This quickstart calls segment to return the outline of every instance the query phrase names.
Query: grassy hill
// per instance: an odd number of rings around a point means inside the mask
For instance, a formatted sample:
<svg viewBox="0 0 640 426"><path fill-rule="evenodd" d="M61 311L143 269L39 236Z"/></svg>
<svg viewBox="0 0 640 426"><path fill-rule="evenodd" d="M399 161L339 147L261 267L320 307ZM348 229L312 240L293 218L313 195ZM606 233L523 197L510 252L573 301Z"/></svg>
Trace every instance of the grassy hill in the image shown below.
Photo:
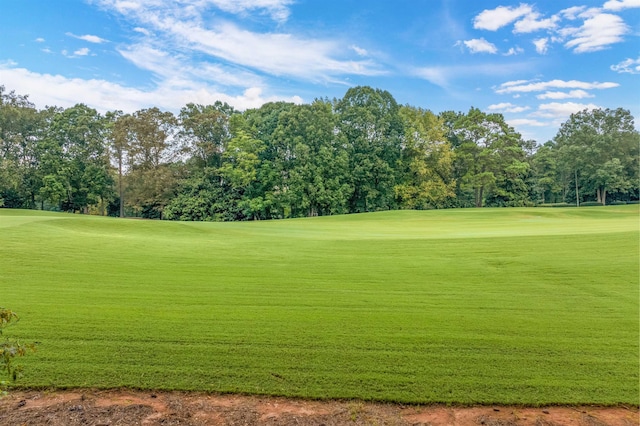
<svg viewBox="0 0 640 426"><path fill-rule="evenodd" d="M639 216L638 205L572 209L485 209L389 212L280 221L237 223L190 223L131 220L0 209L0 304L19 312L22 321L6 334L40 342L38 352L24 359L26 375L21 386L88 387L122 387L216 391L324 398L353 398L408 402L503 403L531 404L558 403L639 404Z"/></svg>

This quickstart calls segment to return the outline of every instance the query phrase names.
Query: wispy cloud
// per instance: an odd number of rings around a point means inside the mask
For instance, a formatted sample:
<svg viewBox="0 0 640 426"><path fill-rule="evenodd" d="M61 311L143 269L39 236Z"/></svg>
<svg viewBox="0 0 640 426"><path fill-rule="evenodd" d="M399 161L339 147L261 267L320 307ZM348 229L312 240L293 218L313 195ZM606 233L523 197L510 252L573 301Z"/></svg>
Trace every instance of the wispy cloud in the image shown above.
<svg viewBox="0 0 640 426"><path fill-rule="evenodd" d="M68 58L76 58L85 56L89 55L90 51L90 49L85 47L83 48L78 49L71 53L67 50L65 49L61 51L62 55ZM50 51L48 52L44 52L46 53L50 53Z"/></svg>
<svg viewBox="0 0 640 426"><path fill-rule="evenodd" d="M520 54L524 53L524 49L523 49L519 47L511 47L505 54L504 52L504 56L511 56Z"/></svg>
<svg viewBox="0 0 640 426"><path fill-rule="evenodd" d="M501 28L532 12L533 10L531 6L527 4L522 4L517 7L510 7L500 6L494 9L486 10L483 11L474 18L474 28L492 31L496 31Z"/></svg>
<svg viewBox="0 0 640 426"><path fill-rule="evenodd" d="M621 62L617 64L610 66L611 70L621 73L640 74L640 58L633 60L635 59L628 58Z"/></svg>
<svg viewBox="0 0 640 426"><path fill-rule="evenodd" d="M423 79L443 88L449 88L456 80L472 78L480 76L508 76L520 73L531 68L531 61L521 61L508 64L490 63L484 63L468 65L440 66L431 66L412 68L408 72L412 75ZM528 80L519 80L512 82L506 82L507 88L509 84L520 84L528 82Z"/></svg>
<svg viewBox="0 0 640 426"><path fill-rule="evenodd" d="M286 21L290 15L289 6L294 3L294 0L209 0L212 4L224 11L237 14L242 14L256 10L260 10L270 15L272 19L281 22Z"/></svg>
<svg viewBox="0 0 640 426"><path fill-rule="evenodd" d="M487 107L488 110L494 112L517 113L523 112L530 109L529 107L525 106L517 106L510 103L500 103L496 104L492 104Z"/></svg>
<svg viewBox="0 0 640 426"><path fill-rule="evenodd" d="M595 96L583 90L572 90L568 92L560 92L556 91L554 92L550 91L536 96L536 98L543 100L546 99L552 99L557 100L575 98L573 99L591 98Z"/></svg>
<svg viewBox="0 0 640 426"><path fill-rule="evenodd" d="M352 45L348 47L355 52L360 56L368 56L368 54L369 54L367 50L356 45Z"/></svg>
<svg viewBox="0 0 640 426"><path fill-rule="evenodd" d="M85 47L83 48L78 49L72 54L75 56L85 56L89 55L90 51L90 49Z"/></svg>
<svg viewBox="0 0 640 426"><path fill-rule="evenodd" d="M39 37L35 39L35 42L41 43L45 42L45 39L41 37Z"/></svg>
<svg viewBox="0 0 640 426"><path fill-rule="evenodd" d="M175 50L184 55L208 55L212 61L223 62L276 76L287 76L312 81L336 81L336 76L353 75L380 75L385 72L371 59L364 59L348 45L336 39L324 39L310 38L290 33L276 32L254 32L222 19L206 20L202 18L204 12L213 6L235 13L245 13L250 10L261 9L275 13L279 10L280 18L291 1L285 0L246 0L238 1L216 0L192 2L190 7L186 8L178 2L167 0L155 0L152 6L148 3L127 3L122 0L99 0L103 7L121 14L138 28L163 39L168 51Z"/></svg>
<svg viewBox="0 0 640 426"><path fill-rule="evenodd" d="M596 104L586 104L570 102L563 103L554 102L550 103L539 105L537 112L536 112L531 115L547 118L551 118L557 121L563 121L570 116L570 115L586 109L591 110L599 108Z"/></svg>
<svg viewBox="0 0 640 426"><path fill-rule="evenodd" d="M542 91L546 91L550 89L581 89L585 90L602 89L606 89L618 87L619 83L609 82L584 82L576 80L565 81L556 79L557 80L545 81L542 82L538 81L533 82L520 80L513 82L507 82L500 85L495 91L498 94L525 93Z"/></svg>
<svg viewBox="0 0 640 426"><path fill-rule="evenodd" d="M107 40L95 35L85 34L87 35L76 35L72 33L68 32L67 31L66 35L71 37L85 41L92 43L99 44L107 42L109 40Z"/></svg>
<svg viewBox="0 0 640 426"><path fill-rule="evenodd" d="M205 62L191 62L186 59L171 54L148 44L138 44L117 50L121 55L139 68L152 72L158 81L162 81L166 85L170 85L176 88L197 86L201 81L211 85L217 85L249 88L264 85L262 78L248 71Z"/></svg>
<svg viewBox="0 0 640 426"><path fill-rule="evenodd" d="M524 126L541 127L549 126L549 123L540 121L535 119L519 118L517 119L508 119L506 120L507 124L508 124L514 127Z"/></svg>
<svg viewBox="0 0 640 426"><path fill-rule="evenodd" d="M495 54L498 50L496 46L483 38L478 39L474 39L462 41L463 44L468 48L471 53L486 53Z"/></svg>

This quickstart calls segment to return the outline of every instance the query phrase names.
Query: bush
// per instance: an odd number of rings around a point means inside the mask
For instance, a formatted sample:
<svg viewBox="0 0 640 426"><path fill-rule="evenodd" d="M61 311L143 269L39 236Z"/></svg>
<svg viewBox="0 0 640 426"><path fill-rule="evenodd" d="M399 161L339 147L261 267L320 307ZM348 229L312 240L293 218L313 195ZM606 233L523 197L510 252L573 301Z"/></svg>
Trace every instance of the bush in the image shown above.
<svg viewBox="0 0 640 426"><path fill-rule="evenodd" d="M5 338L0 343L0 370L4 370L11 381L16 381L21 375L22 367L13 363L14 358L24 356L29 350L34 351L36 347L32 344L22 344L18 341L14 339ZM0 307L0 336L2 336L4 329L8 326L18 321L18 316L12 311L8 309ZM6 388L8 383L5 381L0 381L0 395L6 394Z"/></svg>
<svg viewBox="0 0 640 426"><path fill-rule="evenodd" d="M625 201L613 201L608 204L609 205L625 205L628 203Z"/></svg>
<svg viewBox="0 0 640 426"><path fill-rule="evenodd" d="M580 203L580 206L586 207L597 206L603 206L603 204L595 201L586 201L588 202L584 202Z"/></svg>

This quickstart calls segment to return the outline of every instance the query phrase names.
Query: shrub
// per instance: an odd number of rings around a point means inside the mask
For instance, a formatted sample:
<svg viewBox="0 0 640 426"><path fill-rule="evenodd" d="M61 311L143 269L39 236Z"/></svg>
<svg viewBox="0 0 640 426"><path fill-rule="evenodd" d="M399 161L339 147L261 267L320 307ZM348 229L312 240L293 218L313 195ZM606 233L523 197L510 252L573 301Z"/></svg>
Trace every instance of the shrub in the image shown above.
<svg viewBox="0 0 640 426"><path fill-rule="evenodd" d="M603 206L603 204L595 201L586 201L588 202L584 202L580 203L580 206L588 207L595 206Z"/></svg>
<svg viewBox="0 0 640 426"><path fill-rule="evenodd" d="M24 356L30 350L35 350L34 344L22 344L17 340L4 337L0 342L0 370L4 371L11 381L16 381L21 375L22 371L22 367L13 363L14 358ZM13 323L18 322L18 316L12 311L6 308L0 307L0 336L2 336L5 328ZM8 384L6 381L0 381L0 395L6 394L6 388Z"/></svg>

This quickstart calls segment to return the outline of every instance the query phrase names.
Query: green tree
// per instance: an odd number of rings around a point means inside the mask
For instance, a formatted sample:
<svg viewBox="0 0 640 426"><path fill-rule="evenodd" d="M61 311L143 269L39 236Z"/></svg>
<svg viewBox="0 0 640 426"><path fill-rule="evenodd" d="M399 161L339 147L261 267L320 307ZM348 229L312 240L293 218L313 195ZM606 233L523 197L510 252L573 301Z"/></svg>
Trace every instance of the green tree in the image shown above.
<svg viewBox="0 0 640 426"><path fill-rule="evenodd" d="M625 194L637 192L638 182L640 135L634 126L634 121L629 111L619 108L614 110L608 109L585 110L571 115L567 121L563 123L554 139L555 145L564 168L572 170L577 178L576 186L594 195L597 202L606 204L607 194L614 191Z"/></svg>
<svg viewBox="0 0 640 426"><path fill-rule="evenodd" d="M178 125L177 118L170 112L163 112L156 108L138 110L123 122L126 126L126 146L128 150L129 165L127 176L127 184L125 196L126 205L132 208L136 213L149 218L162 218L164 208L174 195L181 170L178 160L183 151L177 139Z"/></svg>
<svg viewBox="0 0 640 426"><path fill-rule="evenodd" d="M41 195L50 201L59 204L62 210L87 212L90 205L104 205L104 200L112 195L113 184L110 173L109 157L106 140L106 121L99 113L83 104L78 105L55 113L51 121L43 146L44 150L41 167L43 184Z"/></svg>
<svg viewBox="0 0 640 426"><path fill-rule="evenodd" d="M39 146L45 126L46 112L40 113L29 100L27 96L18 95L12 91L7 93L4 86L0 86L0 206L19 208L35 208L41 184L38 170L39 166Z"/></svg>
<svg viewBox="0 0 640 426"><path fill-rule="evenodd" d="M233 108L227 104L218 101L212 105L202 105L190 103L181 109L179 116L181 127L180 135L185 140L191 156L197 160L193 165L203 167L221 167L222 155L231 136L229 125L230 118L235 112Z"/></svg>
<svg viewBox="0 0 640 426"><path fill-rule="evenodd" d="M229 183L230 187L234 194L245 217L255 219L259 219L263 208L264 199L261 194L254 185L257 179L258 169L260 162L259 154L266 148L261 140L253 138L241 125L237 125L237 130L234 131L234 136L229 142L227 149L223 155L223 164L218 171L225 181ZM242 120L239 116L238 121Z"/></svg>
<svg viewBox="0 0 640 426"><path fill-rule="evenodd" d="M260 218L281 218L292 217L291 204L289 188L291 184L291 172L294 166L294 147L291 143L290 138L279 136L278 127L281 123L281 117L296 107L294 103L274 102L265 104L261 108L248 110L243 115L243 120L237 120L236 131L241 128L253 138L260 140L264 144L264 148L261 152L257 180L253 185L255 193L262 194L262 211Z"/></svg>
<svg viewBox="0 0 640 426"><path fill-rule="evenodd" d="M567 188L566 180L561 177L558 162L558 154L552 142L550 141L538 148L532 160L532 172L534 176L534 189L539 201L543 203L564 201L566 196Z"/></svg>
<svg viewBox="0 0 640 426"><path fill-rule="evenodd" d="M279 152L285 154L275 161L279 164L287 164L278 170L287 178L282 187L287 189L285 198L291 216L314 216L346 212L346 206L350 190L348 182L348 157L346 152L341 146L343 142L341 136L335 134L335 119L331 103L317 99L312 104L295 106L280 115L272 143L274 147L280 148Z"/></svg>
<svg viewBox="0 0 640 426"><path fill-rule="evenodd" d="M449 135L454 146L456 178L460 181L458 196L464 204L464 199L471 200L474 206L483 207L487 201L490 205L503 206L525 205L529 200L529 188L526 182L530 169L524 148L525 144L520 135L507 125L501 114L487 114L476 108L471 108L467 114L446 114L450 126Z"/></svg>
<svg viewBox="0 0 640 426"><path fill-rule="evenodd" d="M404 123L404 133L401 163L401 183L395 186L395 191L400 207L412 209L437 208L445 207L455 195L455 181L453 177L453 152L450 144L445 137L445 128L443 120L430 111L404 105L399 111Z"/></svg>
<svg viewBox="0 0 640 426"><path fill-rule="evenodd" d="M396 182L397 163L400 159L402 137L404 133L402 120L399 113L400 107L389 92L365 86L350 88L343 98L334 103L338 121L337 130L344 136L349 157L350 182L353 189L349 202L349 212L361 212L391 209L396 206L394 189Z"/></svg>

